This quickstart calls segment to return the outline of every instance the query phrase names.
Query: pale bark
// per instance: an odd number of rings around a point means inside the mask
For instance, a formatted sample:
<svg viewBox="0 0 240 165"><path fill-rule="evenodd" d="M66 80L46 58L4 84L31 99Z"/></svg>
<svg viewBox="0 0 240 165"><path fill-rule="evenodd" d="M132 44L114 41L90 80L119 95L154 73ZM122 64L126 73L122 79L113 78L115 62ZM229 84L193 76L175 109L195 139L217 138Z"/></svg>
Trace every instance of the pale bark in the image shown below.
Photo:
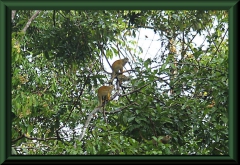
<svg viewBox="0 0 240 165"><path fill-rule="evenodd" d="M27 29L30 25L33 20L37 17L40 12L40 10L36 10L36 11L32 17L30 18L25 26L22 30L22 32L24 32L25 33Z"/></svg>

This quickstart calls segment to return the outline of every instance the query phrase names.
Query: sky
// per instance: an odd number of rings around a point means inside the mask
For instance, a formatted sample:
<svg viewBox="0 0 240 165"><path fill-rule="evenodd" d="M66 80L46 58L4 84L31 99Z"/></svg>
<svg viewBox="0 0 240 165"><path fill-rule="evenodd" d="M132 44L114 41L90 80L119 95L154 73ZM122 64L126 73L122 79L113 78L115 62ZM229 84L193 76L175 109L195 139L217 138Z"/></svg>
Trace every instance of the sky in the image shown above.
<svg viewBox="0 0 240 165"><path fill-rule="evenodd" d="M139 46L142 48L143 52L138 54L140 55L139 56L145 60L148 58L152 58L157 55L159 54L159 49L161 49L161 39L158 33L156 35L152 29L142 29L144 28L140 29L138 33L136 33L136 38L129 38L129 40L134 40L137 42L137 46L135 47ZM198 35L194 38L193 43L197 44L196 45L196 46L200 46L203 42L205 37L203 32L202 36ZM104 66L106 71L111 72L111 69L109 65L104 58ZM115 61L119 59L119 58L120 57L116 56L111 59L108 59L111 65L114 61ZM124 68L124 70L129 70L131 69L128 63L126 65ZM131 57L128 56L129 54L127 56L129 59L131 64ZM121 58L124 58L122 55ZM205 48L207 47L203 47L203 49ZM137 50L139 50L138 48Z"/></svg>

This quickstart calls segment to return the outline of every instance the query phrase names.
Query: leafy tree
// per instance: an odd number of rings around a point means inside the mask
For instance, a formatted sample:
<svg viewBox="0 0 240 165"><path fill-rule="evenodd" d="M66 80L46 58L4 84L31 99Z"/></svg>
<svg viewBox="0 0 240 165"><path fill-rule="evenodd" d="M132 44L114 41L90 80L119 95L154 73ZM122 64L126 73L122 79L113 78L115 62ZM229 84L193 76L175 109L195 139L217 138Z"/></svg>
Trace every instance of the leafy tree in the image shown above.
<svg viewBox="0 0 240 165"><path fill-rule="evenodd" d="M228 18L228 13L224 11L185 10L167 11L154 10L138 11L117 10L85 11L41 10L43 11L18 10L20 11L12 11L12 154L23 155L93 155L97 154L114 155L187 155L191 154L204 155L228 155ZM128 68L123 74L131 76L131 80L123 83L120 89L115 88L112 94L112 100L105 105L105 117L102 108L97 107L98 103L96 92L99 87L108 84L111 74L106 68L112 64L108 61L115 57L128 57L130 61ZM140 55L144 50L138 44L138 37L141 29L149 29L160 37L158 51L154 57L144 58ZM172 136L171 140L166 145L160 141L166 135ZM205 40L199 47L194 41L199 35Z"/></svg>

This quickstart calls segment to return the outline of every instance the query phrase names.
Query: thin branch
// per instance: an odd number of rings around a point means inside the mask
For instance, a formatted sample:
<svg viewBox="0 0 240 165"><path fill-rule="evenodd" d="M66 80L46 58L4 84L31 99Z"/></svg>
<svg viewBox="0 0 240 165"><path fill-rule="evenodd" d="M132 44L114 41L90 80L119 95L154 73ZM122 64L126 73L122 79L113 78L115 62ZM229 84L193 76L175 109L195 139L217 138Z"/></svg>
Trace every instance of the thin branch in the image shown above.
<svg viewBox="0 0 240 165"><path fill-rule="evenodd" d="M146 96L154 99L158 101L158 102L163 104L164 106L165 104L165 103L157 97L154 97L142 92L138 92Z"/></svg>
<svg viewBox="0 0 240 165"><path fill-rule="evenodd" d="M59 140L59 138L55 137L45 138L41 139L43 138L31 137L25 134L22 134L21 136L14 140L12 140L12 144L13 143L23 138L26 138L30 140L46 141L47 140Z"/></svg>
<svg viewBox="0 0 240 165"><path fill-rule="evenodd" d="M22 135L17 138L18 139L12 140L12 143L14 143L23 138L24 138L24 134L22 134Z"/></svg>
<svg viewBox="0 0 240 165"><path fill-rule="evenodd" d="M65 127L66 124L69 119L70 118L73 111L77 104L78 103L79 103L80 98L82 95L84 90L83 90L87 84L88 80L90 76L90 73L89 73L84 83L79 95L76 102L75 100L73 103L73 105L67 118L67 119L63 125L56 130L57 131L58 131L64 127Z"/></svg>
<svg viewBox="0 0 240 165"><path fill-rule="evenodd" d="M187 63L177 62L173 62L174 64L187 65L196 66L201 68L205 68L210 70L214 70L219 72L223 74L223 72L221 70L215 69L205 66L197 65L198 64Z"/></svg>
<svg viewBox="0 0 240 165"><path fill-rule="evenodd" d="M187 44L187 47L183 50L181 51L185 51L184 52L188 50L189 47L193 53L194 51L191 49L190 44ZM197 35L199 33L194 34L196 35L191 35L193 36L192 39L187 43L192 43L192 42Z"/></svg>
<svg viewBox="0 0 240 165"><path fill-rule="evenodd" d="M214 54L214 55L218 53L216 52L218 52L221 45L228 31L228 29L224 32L226 33L222 36L221 41L218 46L217 48L216 46L216 50ZM211 62L213 60L214 56L212 56L212 58L208 61L206 65L208 66L209 62Z"/></svg>
<svg viewBox="0 0 240 165"><path fill-rule="evenodd" d="M228 31L228 29L224 32L226 33L222 36L221 41L216 50L214 54L217 54L218 51L226 35Z"/></svg>
<svg viewBox="0 0 240 165"><path fill-rule="evenodd" d="M30 140L36 140L40 141L53 140L58 140L58 138L57 137L43 138L44 139L41 138L31 137L25 134L23 134L25 138L29 139Z"/></svg>
<svg viewBox="0 0 240 165"><path fill-rule="evenodd" d="M41 11L40 10L36 10L35 14L30 18L25 26L22 30L22 32L24 32L25 33L27 29L30 25L33 20L34 19L38 16Z"/></svg>
<svg viewBox="0 0 240 165"><path fill-rule="evenodd" d="M211 41L214 45L217 50L217 46L216 43L212 40ZM208 35L211 36L211 34L208 28L207 29Z"/></svg>
<svg viewBox="0 0 240 165"><path fill-rule="evenodd" d="M123 110L131 105L135 104L137 103L133 102L125 106L114 111L105 111L106 114L113 114L119 112ZM102 112L102 110L99 111Z"/></svg>
<svg viewBox="0 0 240 165"><path fill-rule="evenodd" d="M106 56L103 49L102 44L101 46L100 42L98 42L98 49L100 49L102 56L103 54L105 58L111 69L111 65ZM104 68L103 63L100 62L100 63L102 66L103 71L108 74L112 74L111 73L106 71ZM103 57L102 60L103 62Z"/></svg>
<svg viewBox="0 0 240 165"><path fill-rule="evenodd" d="M146 84L141 87L126 94L121 95L121 96L125 96L131 94L131 93L135 93L135 92L139 91L145 87L158 80L159 79L156 79Z"/></svg>
<svg viewBox="0 0 240 165"><path fill-rule="evenodd" d="M224 151L219 149L216 147L214 148L222 153L224 153Z"/></svg>

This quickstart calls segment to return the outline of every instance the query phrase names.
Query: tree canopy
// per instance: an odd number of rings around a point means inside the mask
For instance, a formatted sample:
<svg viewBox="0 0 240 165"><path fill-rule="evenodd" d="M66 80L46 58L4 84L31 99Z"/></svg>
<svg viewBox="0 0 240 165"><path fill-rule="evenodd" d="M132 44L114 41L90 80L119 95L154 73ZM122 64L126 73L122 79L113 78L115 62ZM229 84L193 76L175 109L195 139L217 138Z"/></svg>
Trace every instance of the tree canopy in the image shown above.
<svg viewBox="0 0 240 165"><path fill-rule="evenodd" d="M223 10L80 10L12 10L12 56L11 60L12 88L12 154L17 155L194 155L229 155L228 139L228 12ZM114 89L111 96L111 100L105 103L104 107L98 107L97 91L100 86L108 85L111 74L110 68L113 59L122 59L129 58L123 73L131 79L119 85L117 79L113 80ZM154 48L150 45L147 51L139 44L140 40L144 41L148 40L157 42L157 52L150 56L146 52ZM139 37L142 30L149 30L160 39L155 40L147 35L143 38ZM199 44L195 44L198 36L204 41ZM167 137L171 137L167 144L161 140Z"/></svg>

